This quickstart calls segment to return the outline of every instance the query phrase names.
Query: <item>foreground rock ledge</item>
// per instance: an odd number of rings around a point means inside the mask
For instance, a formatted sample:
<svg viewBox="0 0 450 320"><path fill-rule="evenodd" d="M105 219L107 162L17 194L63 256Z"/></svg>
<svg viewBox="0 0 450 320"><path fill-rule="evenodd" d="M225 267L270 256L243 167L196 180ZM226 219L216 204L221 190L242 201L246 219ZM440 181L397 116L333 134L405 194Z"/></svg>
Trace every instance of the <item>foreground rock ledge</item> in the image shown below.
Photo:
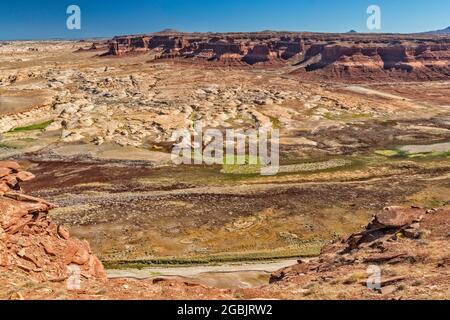
<svg viewBox="0 0 450 320"><path fill-rule="evenodd" d="M366 299L449 299L450 295L449 287L450 279L449 267L450 263L450 208L446 206L438 209L426 209L414 207L388 207L375 214L372 220L365 230L324 247L318 259L307 261L298 260L298 264L272 273L270 281L274 288L283 288L295 286L307 298Z"/></svg>
<svg viewBox="0 0 450 320"><path fill-rule="evenodd" d="M52 222L47 217L48 211L56 207L52 204L41 199L28 196L22 193L19 183L33 179L34 175L21 169L19 163L8 161L0 161L0 272L19 272L24 273L31 279L41 281L65 281L70 275L69 266L79 266L80 276L86 279L106 280L106 274L100 261L92 252L88 242L70 238L68 231Z"/></svg>

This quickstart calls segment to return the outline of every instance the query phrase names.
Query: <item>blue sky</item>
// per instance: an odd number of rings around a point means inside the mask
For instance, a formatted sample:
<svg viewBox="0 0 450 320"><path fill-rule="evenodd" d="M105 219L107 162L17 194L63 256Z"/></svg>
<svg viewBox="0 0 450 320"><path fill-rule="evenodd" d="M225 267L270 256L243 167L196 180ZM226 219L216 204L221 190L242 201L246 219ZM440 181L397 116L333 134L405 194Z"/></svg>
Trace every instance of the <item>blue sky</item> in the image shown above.
<svg viewBox="0 0 450 320"><path fill-rule="evenodd" d="M0 39L33 39L56 38L107 37L114 35L155 32L169 27L182 31L239 31L282 30L326 32L346 32L352 29L362 32L367 32L366 23L367 17L366 10L369 5L376 4L380 6L382 11L382 28L379 32L394 32L409 33L440 29L450 26L450 0L444 0L309 0L171 0L45 0L0 0ZM82 30L67 30L66 25L66 8L73 3L81 7L82 14Z"/></svg>

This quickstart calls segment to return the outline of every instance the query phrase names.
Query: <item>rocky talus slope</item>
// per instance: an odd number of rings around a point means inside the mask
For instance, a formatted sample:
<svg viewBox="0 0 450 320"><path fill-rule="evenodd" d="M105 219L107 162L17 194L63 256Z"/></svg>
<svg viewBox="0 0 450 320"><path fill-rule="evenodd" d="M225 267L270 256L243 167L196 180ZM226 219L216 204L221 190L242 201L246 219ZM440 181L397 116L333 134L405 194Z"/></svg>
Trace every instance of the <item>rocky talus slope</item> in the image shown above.
<svg viewBox="0 0 450 320"><path fill-rule="evenodd" d="M71 272L69 266L79 266L80 276L87 279L94 278L98 280L106 280L106 274L100 261L92 254L89 244L85 241L81 241L70 237L68 231L47 219L47 213L55 206L43 200L26 195L22 192L19 183L33 179L34 175L21 169L17 162L5 161L0 161L0 272L25 273L29 278L41 281L65 281Z"/></svg>
<svg viewBox="0 0 450 320"><path fill-rule="evenodd" d="M308 262L299 260L298 264L272 273L270 282L275 285L278 289L295 286L303 295L311 298L318 297L354 299L374 298L379 299L448 299L450 295L449 285L450 281L449 267L450 263L450 208L431 209L396 207L388 207L376 214L371 222L364 231L354 234L347 238L324 247L319 258Z"/></svg>

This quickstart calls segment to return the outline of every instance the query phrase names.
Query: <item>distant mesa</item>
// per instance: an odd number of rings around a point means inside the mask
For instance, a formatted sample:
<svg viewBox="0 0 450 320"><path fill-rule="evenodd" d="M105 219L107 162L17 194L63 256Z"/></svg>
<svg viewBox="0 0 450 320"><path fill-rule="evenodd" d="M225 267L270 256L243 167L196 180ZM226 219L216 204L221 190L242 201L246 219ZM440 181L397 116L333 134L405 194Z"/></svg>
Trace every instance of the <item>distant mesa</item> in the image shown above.
<svg viewBox="0 0 450 320"><path fill-rule="evenodd" d="M192 64L243 67L250 66L277 67L291 65L291 73L305 79L332 81L338 80L359 81L383 81L394 80L415 81L450 80L450 37L446 37L444 31L438 31L445 37L437 37L433 34L362 34L352 30L346 34L282 32L273 31L248 33L249 32L223 33L179 33L171 28L158 33L139 35L129 35L115 37L104 44L109 52L103 55L118 56L137 54L149 54L152 60L169 59ZM105 47L97 43L91 50Z"/></svg>
<svg viewBox="0 0 450 320"><path fill-rule="evenodd" d="M353 30L348 31L347 34L352 34L359 33L357 31L352 29Z"/></svg>
<svg viewBox="0 0 450 320"><path fill-rule="evenodd" d="M178 34L183 33L175 29L169 28L165 28L167 29L164 29L160 31L155 33L156 34Z"/></svg>

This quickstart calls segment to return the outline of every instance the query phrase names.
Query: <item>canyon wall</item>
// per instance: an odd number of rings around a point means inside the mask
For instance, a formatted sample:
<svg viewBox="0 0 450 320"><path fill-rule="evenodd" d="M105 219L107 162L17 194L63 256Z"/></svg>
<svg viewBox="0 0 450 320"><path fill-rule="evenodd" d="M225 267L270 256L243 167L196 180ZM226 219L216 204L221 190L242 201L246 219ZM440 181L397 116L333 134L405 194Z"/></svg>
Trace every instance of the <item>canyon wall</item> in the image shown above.
<svg viewBox="0 0 450 320"><path fill-rule="evenodd" d="M318 44L311 45L306 51L304 58L300 63L298 68L294 73L310 78L335 79L386 79L393 78L407 80L450 80L450 43L443 44L397 44L393 45L379 44L369 44L365 45L355 44L334 44L330 45Z"/></svg>
<svg viewBox="0 0 450 320"><path fill-rule="evenodd" d="M156 59L182 59L193 62L219 62L234 65L259 65L292 66L291 73L305 79L332 80L384 80L392 78L402 80L450 80L450 36L410 35L334 34L290 33L264 33L204 34L156 34L115 37L107 43L109 50L105 55L121 56L140 53L152 53Z"/></svg>
<svg viewBox="0 0 450 320"><path fill-rule="evenodd" d="M289 37L275 38L248 37L216 36L184 36L178 35L168 36L155 35L153 36L126 36L113 38L109 43L109 51L106 55L111 55L118 56L142 52L148 52L159 53L161 58L171 58L178 57L196 59L205 59L209 61L241 61L251 65L262 62L266 63L287 60L300 53L304 50L304 45L301 39L297 38L293 39Z"/></svg>

